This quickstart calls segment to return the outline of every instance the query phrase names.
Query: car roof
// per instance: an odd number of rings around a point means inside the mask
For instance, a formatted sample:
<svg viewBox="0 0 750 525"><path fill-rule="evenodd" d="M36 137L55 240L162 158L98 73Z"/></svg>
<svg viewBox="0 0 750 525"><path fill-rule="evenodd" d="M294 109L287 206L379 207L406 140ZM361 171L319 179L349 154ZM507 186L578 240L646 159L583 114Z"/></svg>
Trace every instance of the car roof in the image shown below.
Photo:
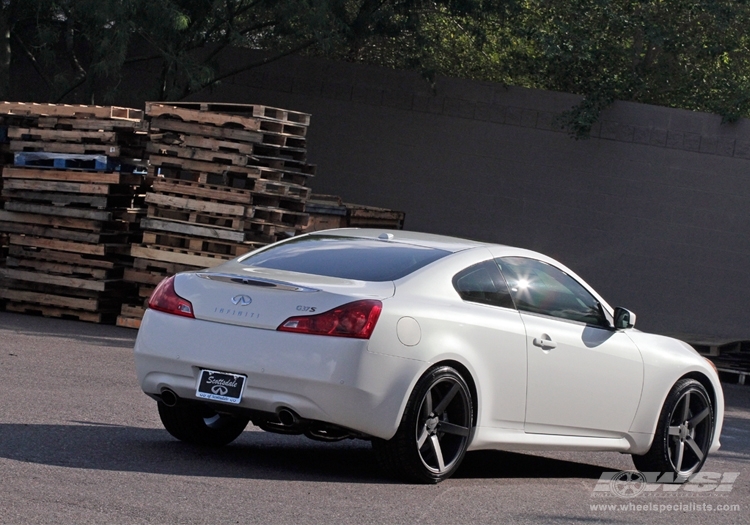
<svg viewBox="0 0 750 525"><path fill-rule="evenodd" d="M368 228L340 228L342 229L323 230L310 233L310 235L340 236L342 237L381 240L444 250L453 253L477 247L499 246L494 244L448 236L410 231Z"/></svg>

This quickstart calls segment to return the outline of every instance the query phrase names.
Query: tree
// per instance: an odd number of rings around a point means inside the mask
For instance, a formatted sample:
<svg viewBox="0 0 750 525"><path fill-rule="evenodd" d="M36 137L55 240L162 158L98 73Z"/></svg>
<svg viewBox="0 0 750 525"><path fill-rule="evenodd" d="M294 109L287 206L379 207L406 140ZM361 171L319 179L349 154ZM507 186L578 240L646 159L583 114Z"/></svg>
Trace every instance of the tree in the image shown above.
<svg viewBox="0 0 750 525"><path fill-rule="evenodd" d="M238 73L290 54L303 52L347 60L360 60L419 68L435 59L425 54L422 44L436 29L442 18L461 17L465 22L482 18L484 12L503 10L508 0L260 0L2 0L2 18L9 28L8 39L13 56L21 55L33 65L48 88L50 101L110 101L116 95L122 67L134 64L158 64L159 80L157 91L150 96L159 100L180 99ZM229 66L222 58L234 46L266 51L265 59ZM474 23L473 29L477 35L480 25Z"/></svg>
<svg viewBox="0 0 750 525"><path fill-rule="evenodd" d="M646 1L604 0L528 0L517 34L524 39L529 50L516 64L536 87L581 94L585 100L567 115L569 125L578 136L585 136L603 109L616 99L719 113L728 121L750 115L750 55L746 30L750 21L750 9L745 1L697 0L650 0Z"/></svg>
<svg viewBox="0 0 750 525"><path fill-rule="evenodd" d="M241 72L294 53L418 70L429 80L440 74L576 93L585 99L566 115L568 126L578 136L585 136L601 111L617 99L720 113L727 121L750 115L750 39L745 30L750 21L748 0L0 0L0 99L10 91L12 63L24 61L35 69L51 101L96 103L115 100L124 68L139 67L151 74L150 91L140 96L157 100L180 99ZM260 50L263 58L235 64L226 59L231 48Z"/></svg>

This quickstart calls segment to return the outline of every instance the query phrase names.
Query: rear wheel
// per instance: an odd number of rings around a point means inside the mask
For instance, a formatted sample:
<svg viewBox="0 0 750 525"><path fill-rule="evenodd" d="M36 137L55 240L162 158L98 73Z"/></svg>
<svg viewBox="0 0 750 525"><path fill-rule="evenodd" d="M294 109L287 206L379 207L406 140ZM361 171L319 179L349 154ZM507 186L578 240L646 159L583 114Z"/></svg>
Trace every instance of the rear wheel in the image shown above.
<svg viewBox="0 0 750 525"><path fill-rule="evenodd" d="M448 366L442 366L430 371L419 380L408 401L399 429L391 440L373 439L373 447L381 465L387 473L413 481L424 483L437 483L453 475L458 468L468 447L473 415L473 405L469 388L460 373Z"/></svg>
<svg viewBox="0 0 750 525"><path fill-rule="evenodd" d="M198 445L219 447L231 443L242 433L249 422L249 418L241 418L218 413L206 406L195 404L180 404L170 407L159 401L158 406L160 418L166 430L174 437L185 442Z"/></svg>
<svg viewBox="0 0 750 525"><path fill-rule="evenodd" d="M654 472L671 474L676 482L684 482L693 474L700 470L707 457L714 431L714 413L710 398L704 386L694 379L684 379L677 382L668 396L661 413L651 448L645 455L632 457L635 467L642 472Z"/></svg>

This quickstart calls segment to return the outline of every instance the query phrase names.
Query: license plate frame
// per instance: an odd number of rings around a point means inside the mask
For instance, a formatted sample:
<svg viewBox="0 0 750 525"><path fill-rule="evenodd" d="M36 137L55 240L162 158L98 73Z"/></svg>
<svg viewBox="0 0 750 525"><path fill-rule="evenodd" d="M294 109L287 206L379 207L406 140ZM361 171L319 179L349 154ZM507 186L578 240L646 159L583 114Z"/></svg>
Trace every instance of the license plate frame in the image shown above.
<svg viewBox="0 0 750 525"><path fill-rule="evenodd" d="M219 371L207 369L201 369L198 379L196 389L196 397L212 401L217 401L232 404L239 404L243 397L247 379L246 375L229 372Z"/></svg>

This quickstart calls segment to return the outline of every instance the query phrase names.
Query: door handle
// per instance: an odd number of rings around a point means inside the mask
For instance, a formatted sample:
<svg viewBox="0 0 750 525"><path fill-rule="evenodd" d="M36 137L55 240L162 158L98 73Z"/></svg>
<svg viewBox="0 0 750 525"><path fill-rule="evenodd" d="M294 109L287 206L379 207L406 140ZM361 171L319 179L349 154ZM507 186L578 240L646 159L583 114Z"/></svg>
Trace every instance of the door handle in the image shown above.
<svg viewBox="0 0 750 525"><path fill-rule="evenodd" d="M543 333L542 337L533 339L533 344L545 350L556 348L556 343L549 338L550 337Z"/></svg>

